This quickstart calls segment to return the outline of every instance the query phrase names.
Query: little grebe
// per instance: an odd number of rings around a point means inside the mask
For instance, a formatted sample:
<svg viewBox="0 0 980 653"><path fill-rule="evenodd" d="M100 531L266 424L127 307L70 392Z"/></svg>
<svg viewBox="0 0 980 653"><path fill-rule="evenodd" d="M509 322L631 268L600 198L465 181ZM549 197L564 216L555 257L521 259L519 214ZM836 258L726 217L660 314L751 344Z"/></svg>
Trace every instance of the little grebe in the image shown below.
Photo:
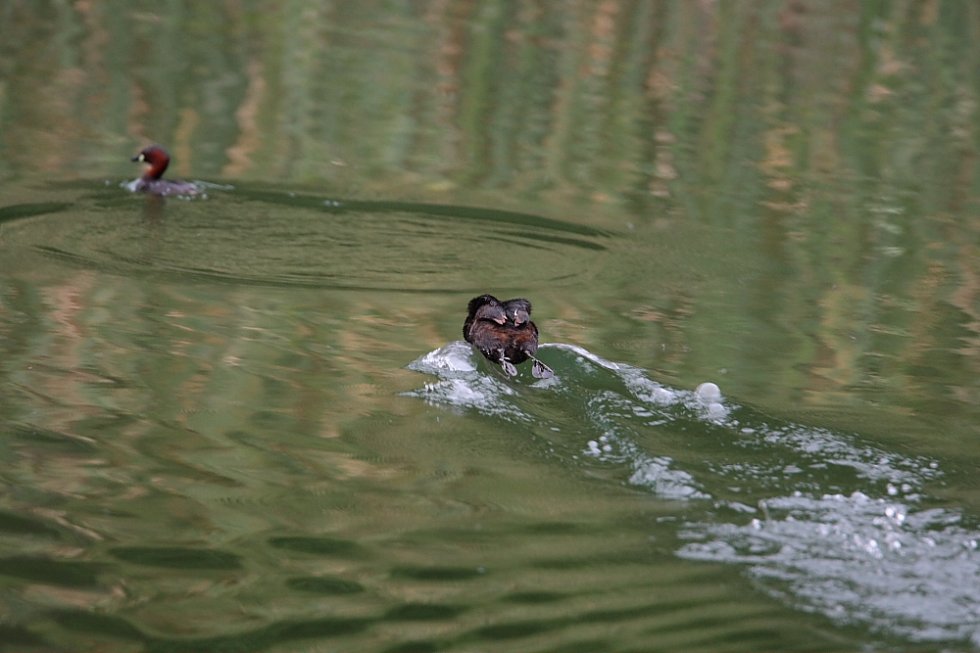
<svg viewBox="0 0 980 653"><path fill-rule="evenodd" d="M161 146L153 145L145 148L131 159L135 162L142 162L149 165L140 178L131 183L129 187L133 191L165 196L176 195L189 196L199 194L202 189L192 182L163 180L162 177L170 162L169 154Z"/></svg>
<svg viewBox="0 0 980 653"><path fill-rule="evenodd" d="M465 340L475 346L489 360L500 365L509 377L518 374L515 365L530 359L534 361L531 374L537 378L549 378L555 374L552 369L535 357L538 345L538 330L534 322L530 320L531 304L527 299L517 298L502 302L493 296L486 294L472 299L468 305L468 315L464 323L463 332Z"/></svg>

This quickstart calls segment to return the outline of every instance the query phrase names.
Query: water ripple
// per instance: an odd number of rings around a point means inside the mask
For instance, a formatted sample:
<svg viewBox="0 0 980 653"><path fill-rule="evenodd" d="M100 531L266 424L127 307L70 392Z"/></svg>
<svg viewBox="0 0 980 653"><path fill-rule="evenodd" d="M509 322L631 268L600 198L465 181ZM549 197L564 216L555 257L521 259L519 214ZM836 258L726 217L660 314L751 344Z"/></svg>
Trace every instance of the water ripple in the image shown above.
<svg viewBox="0 0 980 653"><path fill-rule="evenodd" d="M555 431L581 438L578 452L566 449L567 461L590 460L619 470L622 479L663 499L688 501L702 506L701 518L688 518L679 533L679 558L739 565L767 593L802 611L819 613L838 623L864 625L880 632L918 642L966 641L980 647L980 533L952 509L918 507L927 497L927 485L943 476L935 460L901 455L863 441L859 436L796 424L778 422L724 398L718 386L708 381L692 391L670 388L650 379L645 371L630 365L609 361L582 348L560 344L543 345L538 354L558 372L548 384L504 379L465 343L455 342L419 358L409 368L439 377L411 395L457 410L474 410L490 416L520 421L541 432ZM686 433L684 462L670 454L667 443L675 432ZM565 411L553 410L548 401L560 402Z"/></svg>
<svg viewBox="0 0 980 653"><path fill-rule="evenodd" d="M680 558L742 565L765 591L809 611L815 611L844 624L863 623L880 632L898 634L918 642L966 640L980 647L980 556L976 555L980 534L960 526L961 515L942 509L915 510L908 505L856 492L848 496L840 495L775 497L764 502L765 518L753 518L746 523L689 523L681 534L690 541L678 550Z"/></svg>
<svg viewBox="0 0 980 653"><path fill-rule="evenodd" d="M524 267L501 262L532 260L544 275L540 281L562 286L583 279L600 265L613 234L599 229L538 215L467 206L381 201L339 200L319 195L251 189L245 185L206 202L166 202L157 197L112 198L111 205L38 203L0 206L0 222L4 227L0 250L31 252L67 265L135 277L148 276L255 286L334 288L417 292L481 290L483 280L492 274L501 286L519 286L525 275Z"/></svg>

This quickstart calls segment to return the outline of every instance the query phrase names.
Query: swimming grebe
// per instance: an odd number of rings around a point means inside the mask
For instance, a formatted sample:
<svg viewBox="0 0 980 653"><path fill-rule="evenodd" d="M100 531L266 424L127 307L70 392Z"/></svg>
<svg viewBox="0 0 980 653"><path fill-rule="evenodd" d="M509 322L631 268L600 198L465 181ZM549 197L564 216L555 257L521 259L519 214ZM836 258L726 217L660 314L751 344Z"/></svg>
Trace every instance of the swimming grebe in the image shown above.
<svg viewBox="0 0 980 653"><path fill-rule="evenodd" d="M492 295L484 294L471 300L468 305L468 314L463 327L463 333L465 340L475 346L489 360L500 365L506 374L513 377L518 373L515 365L533 359L532 375L537 378L549 378L555 374L552 369L536 358L539 332L534 322L530 320L531 304L527 299L517 298L502 302Z"/></svg>
<svg viewBox="0 0 980 653"><path fill-rule="evenodd" d="M142 162L149 165L140 178L131 183L128 187L133 191L165 196L176 195L188 196L200 193L202 189L192 182L163 180L162 176L169 165L170 157L166 150L156 144L145 148L131 159L135 162Z"/></svg>

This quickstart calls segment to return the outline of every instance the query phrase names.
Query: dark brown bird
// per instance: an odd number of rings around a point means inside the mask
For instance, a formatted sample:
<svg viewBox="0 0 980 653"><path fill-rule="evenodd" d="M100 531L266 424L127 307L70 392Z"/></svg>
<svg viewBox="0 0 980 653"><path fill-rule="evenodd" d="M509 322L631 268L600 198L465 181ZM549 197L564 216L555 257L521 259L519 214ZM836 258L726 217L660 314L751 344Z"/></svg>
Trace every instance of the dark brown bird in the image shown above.
<svg viewBox="0 0 980 653"><path fill-rule="evenodd" d="M145 162L148 166L140 178L133 182L131 188L135 191L165 196L170 195L178 195L187 196L196 195L201 192L201 188L194 183L183 181L172 181L161 178L169 165L170 159L169 155L165 149L157 145L153 145L145 148L132 158L132 162Z"/></svg>
<svg viewBox="0 0 980 653"><path fill-rule="evenodd" d="M516 365L529 359L533 360L532 375L537 378L549 378L555 374L552 369L536 358L539 332L534 322L530 320L531 304L527 299L517 298L502 302L493 296L486 294L472 299L468 305L468 315L464 323L463 332L465 340L477 348L489 360L500 365L507 375L517 376Z"/></svg>

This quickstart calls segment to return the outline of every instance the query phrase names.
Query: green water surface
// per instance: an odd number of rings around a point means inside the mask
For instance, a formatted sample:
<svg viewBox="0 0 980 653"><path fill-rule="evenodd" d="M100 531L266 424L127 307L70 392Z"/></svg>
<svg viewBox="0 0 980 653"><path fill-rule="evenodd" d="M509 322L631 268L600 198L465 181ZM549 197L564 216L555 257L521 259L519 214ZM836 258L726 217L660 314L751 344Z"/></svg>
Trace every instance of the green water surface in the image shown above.
<svg viewBox="0 0 980 653"><path fill-rule="evenodd" d="M980 650L980 191L980 6L972 2L716 2L614 0L609 2L5 3L0 19L0 651L544 651ZM466 302L483 292L530 298L553 380L509 379L460 341ZM123 185L141 172L130 157L153 141L172 151L170 176L208 183L204 197L163 199L132 193Z"/></svg>

